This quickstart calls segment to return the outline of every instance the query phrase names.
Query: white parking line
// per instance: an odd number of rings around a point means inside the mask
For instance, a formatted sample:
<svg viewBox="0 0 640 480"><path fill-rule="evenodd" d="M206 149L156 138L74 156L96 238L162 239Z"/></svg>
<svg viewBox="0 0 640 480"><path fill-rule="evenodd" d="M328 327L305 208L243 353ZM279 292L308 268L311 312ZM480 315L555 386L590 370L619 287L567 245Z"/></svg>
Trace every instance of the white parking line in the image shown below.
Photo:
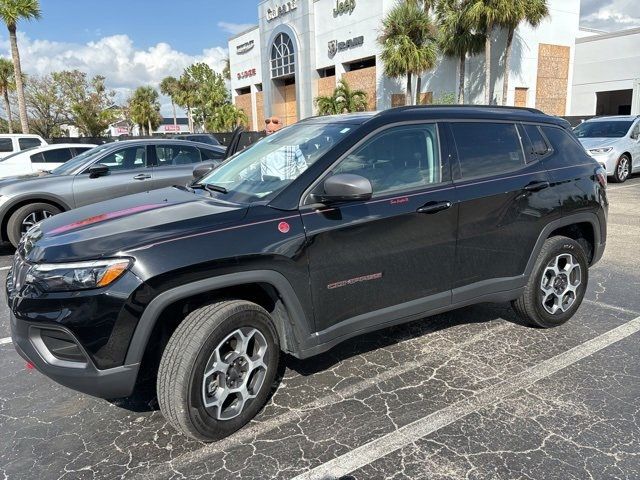
<svg viewBox="0 0 640 480"><path fill-rule="evenodd" d="M609 304L600 301L596 301L587 299L584 299L583 302L586 303L599 306L606 309L610 309L634 315L640 315L640 312Z"/></svg>
<svg viewBox="0 0 640 480"><path fill-rule="evenodd" d="M0 338L0 345L2 345L12 343L12 341L11 337L7 337L5 338Z"/></svg>
<svg viewBox="0 0 640 480"><path fill-rule="evenodd" d="M12 267L10 266L2 266L4 267L0 267L0 271L7 270L8 270Z"/></svg>
<svg viewBox="0 0 640 480"><path fill-rule="evenodd" d="M640 183L633 183L635 184L620 186L610 187L609 189L610 191L614 191L622 189L630 188L635 187L640 187Z"/></svg>
<svg viewBox="0 0 640 480"><path fill-rule="evenodd" d="M567 351L540 363L518 374L489 387L466 399L459 401L355 449L294 478L294 480L335 479L342 477L414 442L482 408L493 405L511 395L579 361L596 353L606 347L640 331L640 316Z"/></svg>

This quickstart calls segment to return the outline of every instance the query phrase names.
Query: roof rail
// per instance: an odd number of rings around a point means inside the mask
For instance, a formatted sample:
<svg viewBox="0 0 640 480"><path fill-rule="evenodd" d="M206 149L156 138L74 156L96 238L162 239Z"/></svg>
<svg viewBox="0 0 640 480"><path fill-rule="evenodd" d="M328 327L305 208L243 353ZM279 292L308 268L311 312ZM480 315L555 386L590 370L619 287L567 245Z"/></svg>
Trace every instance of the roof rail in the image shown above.
<svg viewBox="0 0 640 480"><path fill-rule="evenodd" d="M407 105L393 108L388 110L426 109L435 108L458 108L462 109L466 108L487 109L498 109L522 111L526 111L532 113L546 115L545 113L538 109L530 107L503 106L501 105L477 105L469 104L459 105L455 104L451 105L447 104L433 104L429 105Z"/></svg>

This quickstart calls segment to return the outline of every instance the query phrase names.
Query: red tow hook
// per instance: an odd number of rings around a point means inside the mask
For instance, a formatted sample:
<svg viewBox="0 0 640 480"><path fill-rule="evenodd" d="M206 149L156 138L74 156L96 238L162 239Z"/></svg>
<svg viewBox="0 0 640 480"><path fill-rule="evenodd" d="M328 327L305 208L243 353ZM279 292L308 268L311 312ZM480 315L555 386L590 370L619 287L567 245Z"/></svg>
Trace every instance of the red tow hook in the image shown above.
<svg viewBox="0 0 640 480"><path fill-rule="evenodd" d="M30 370L35 369L35 367L33 363L31 362L26 362L26 369Z"/></svg>

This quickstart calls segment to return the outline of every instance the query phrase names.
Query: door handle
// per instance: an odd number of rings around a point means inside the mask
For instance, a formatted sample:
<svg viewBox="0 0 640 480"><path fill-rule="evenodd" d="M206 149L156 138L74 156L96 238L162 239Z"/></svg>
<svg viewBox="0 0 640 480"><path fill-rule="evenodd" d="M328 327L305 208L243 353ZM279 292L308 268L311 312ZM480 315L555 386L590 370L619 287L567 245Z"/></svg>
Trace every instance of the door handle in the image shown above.
<svg viewBox="0 0 640 480"><path fill-rule="evenodd" d="M151 175L147 174L138 174L133 177L134 180L145 180L151 178Z"/></svg>
<svg viewBox="0 0 640 480"><path fill-rule="evenodd" d="M436 213L440 211L448 209L452 206L452 202L448 201L443 201L439 202L429 202L417 209L417 213L422 213L429 214Z"/></svg>
<svg viewBox="0 0 640 480"><path fill-rule="evenodd" d="M531 192L536 192L544 189L550 187L550 183L547 181L539 181L537 182L532 182L525 186L523 190Z"/></svg>

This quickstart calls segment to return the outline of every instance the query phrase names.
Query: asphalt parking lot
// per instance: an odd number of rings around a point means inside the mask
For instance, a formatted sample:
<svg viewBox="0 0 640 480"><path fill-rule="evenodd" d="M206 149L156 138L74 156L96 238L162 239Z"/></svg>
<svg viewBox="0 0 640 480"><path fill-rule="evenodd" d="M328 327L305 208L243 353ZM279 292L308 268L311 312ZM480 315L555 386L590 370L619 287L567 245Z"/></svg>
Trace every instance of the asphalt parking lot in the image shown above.
<svg viewBox="0 0 640 480"><path fill-rule="evenodd" d="M236 478L448 479L453 478L640 479L640 174L620 186L611 184L608 244L603 260L591 270L587 298L571 322L553 330L532 329L521 325L507 304L482 304L350 340L321 356L304 361L287 358L285 375L273 399L251 424L223 441L209 445L187 440L168 426L152 400L144 396L113 403L75 393L30 370L14 351L9 338L8 312L2 295L0 314L0 478ZM1 249L0 268L9 266L12 250ZM4 283L6 267L0 273Z"/></svg>

